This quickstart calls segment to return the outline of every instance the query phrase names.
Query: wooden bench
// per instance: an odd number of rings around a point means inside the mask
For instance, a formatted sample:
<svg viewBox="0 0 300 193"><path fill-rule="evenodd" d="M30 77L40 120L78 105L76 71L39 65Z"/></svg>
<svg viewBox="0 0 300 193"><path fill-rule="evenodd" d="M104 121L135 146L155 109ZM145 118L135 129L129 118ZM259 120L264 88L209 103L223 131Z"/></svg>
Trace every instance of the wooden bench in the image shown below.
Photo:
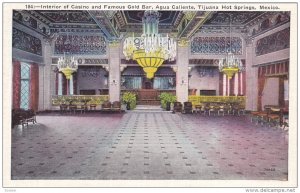
<svg viewBox="0 0 300 193"><path fill-rule="evenodd" d="M31 109L27 110L21 109L13 109L12 112L12 127L14 127L16 125L22 125L22 129L23 128L25 124L27 127L29 122L30 124L30 122L34 124L37 123L36 118L36 113Z"/></svg>

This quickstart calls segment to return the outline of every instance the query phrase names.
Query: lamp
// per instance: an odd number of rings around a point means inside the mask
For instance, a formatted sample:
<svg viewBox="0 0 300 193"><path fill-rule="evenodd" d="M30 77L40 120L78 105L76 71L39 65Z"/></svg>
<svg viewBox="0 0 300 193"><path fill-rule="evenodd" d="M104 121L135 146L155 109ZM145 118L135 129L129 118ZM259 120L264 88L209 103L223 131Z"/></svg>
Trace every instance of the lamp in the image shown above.
<svg viewBox="0 0 300 193"><path fill-rule="evenodd" d="M143 24L143 34L139 37L134 37L134 35L125 39L123 47L123 52L127 60L132 59L136 61L143 69L148 79L152 79L158 67L160 67L165 60L174 61L176 54L176 44L174 40L167 35L166 37L162 37L158 32L159 15L158 11L148 10L144 12L144 16L142 20Z"/></svg>
<svg viewBox="0 0 300 193"><path fill-rule="evenodd" d="M236 73L241 70L242 70L242 63L240 59L236 58L234 54L232 53L231 32L231 14L229 15L230 17L230 49L225 58L219 60L219 71L222 72L227 75L228 78L231 79L235 73Z"/></svg>
<svg viewBox="0 0 300 193"><path fill-rule="evenodd" d="M58 65L57 66L59 71L64 73L64 74L68 80L70 79L73 72L77 71L78 67L78 63L77 59L68 52L66 53L64 50L64 55L60 57L59 57L58 61ZM69 40L68 32L67 30L67 35L66 40L64 43L64 49L67 47L71 47L73 42ZM67 24L69 19L68 14L67 15ZM72 41L72 38L71 39Z"/></svg>

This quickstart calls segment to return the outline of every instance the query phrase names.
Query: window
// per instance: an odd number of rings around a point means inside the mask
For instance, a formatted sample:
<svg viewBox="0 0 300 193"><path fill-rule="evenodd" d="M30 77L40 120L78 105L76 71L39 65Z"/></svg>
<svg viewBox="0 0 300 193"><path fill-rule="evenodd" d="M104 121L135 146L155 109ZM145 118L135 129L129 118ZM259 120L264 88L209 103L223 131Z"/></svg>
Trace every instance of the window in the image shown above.
<svg viewBox="0 0 300 193"><path fill-rule="evenodd" d="M123 86L127 89L141 89L142 87L142 77L128 77L124 76L126 77L122 77L122 86Z"/></svg>
<svg viewBox="0 0 300 193"><path fill-rule="evenodd" d="M175 79L172 77L155 77L154 80L154 89L171 89L175 88Z"/></svg>
<svg viewBox="0 0 300 193"><path fill-rule="evenodd" d="M20 93L21 95L20 108L24 109L28 109L29 107L30 85L30 65L22 62L21 65L21 88Z"/></svg>

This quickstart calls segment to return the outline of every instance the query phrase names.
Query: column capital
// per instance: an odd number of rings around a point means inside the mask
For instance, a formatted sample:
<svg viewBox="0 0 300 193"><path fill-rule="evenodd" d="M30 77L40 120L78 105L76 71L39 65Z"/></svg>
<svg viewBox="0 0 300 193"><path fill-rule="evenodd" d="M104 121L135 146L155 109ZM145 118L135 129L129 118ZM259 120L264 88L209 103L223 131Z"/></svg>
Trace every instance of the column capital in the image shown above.
<svg viewBox="0 0 300 193"><path fill-rule="evenodd" d="M109 47L111 48L115 48L120 46L120 41L116 40L111 40L113 41L109 41Z"/></svg>
<svg viewBox="0 0 300 193"><path fill-rule="evenodd" d="M253 43L253 39L251 38L247 38L246 40L245 38L246 46L252 46Z"/></svg>
<svg viewBox="0 0 300 193"><path fill-rule="evenodd" d="M189 39L187 38L180 38L178 41L178 46L181 47L188 47L189 43Z"/></svg>

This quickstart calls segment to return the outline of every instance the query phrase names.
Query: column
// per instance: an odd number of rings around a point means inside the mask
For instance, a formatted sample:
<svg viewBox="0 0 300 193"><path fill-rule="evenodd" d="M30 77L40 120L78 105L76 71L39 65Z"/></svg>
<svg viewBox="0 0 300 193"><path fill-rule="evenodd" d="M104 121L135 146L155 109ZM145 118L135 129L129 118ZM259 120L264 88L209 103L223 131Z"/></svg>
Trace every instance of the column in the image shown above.
<svg viewBox="0 0 300 193"><path fill-rule="evenodd" d="M62 92L62 82L63 76L62 78L63 74L62 73L58 73L58 95L63 95Z"/></svg>
<svg viewBox="0 0 300 193"><path fill-rule="evenodd" d="M227 85L227 78L225 74L223 74L223 96L224 96L228 95L226 93L228 92L226 91Z"/></svg>
<svg viewBox="0 0 300 193"><path fill-rule="evenodd" d="M73 89L74 91L73 86L73 76L72 74L69 80L69 95L73 95Z"/></svg>
<svg viewBox="0 0 300 193"><path fill-rule="evenodd" d="M182 103L188 101L188 73L189 53L189 43L188 39L184 38L182 38L178 41L177 52L177 58L176 65L177 63L176 84L176 91L177 101L181 102Z"/></svg>
<svg viewBox="0 0 300 193"><path fill-rule="evenodd" d="M246 93L243 93L243 91L241 91L241 94L244 94L246 97L246 109L254 111L257 110L258 89L258 74L257 69L256 67L252 67L253 63L253 59L255 56L255 48L252 40L247 40L246 43L246 65L245 63L246 69ZM244 75L243 73L242 77ZM240 78L243 79L243 77Z"/></svg>
<svg viewBox="0 0 300 193"><path fill-rule="evenodd" d="M51 69L52 59L52 55L51 40L49 39L45 39L44 46L43 54L44 64L39 66L39 91L38 110L41 111L45 110L49 110L52 108L51 99L52 95L55 95L55 72L54 74L52 67Z"/></svg>
<svg viewBox="0 0 300 193"><path fill-rule="evenodd" d="M109 98L110 102L119 101L120 101L120 43L115 41L109 43Z"/></svg>
<svg viewBox="0 0 300 193"><path fill-rule="evenodd" d="M234 95L237 96L238 94L238 83L239 85L238 79L239 73L235 73L234 78Z"/></svg>

